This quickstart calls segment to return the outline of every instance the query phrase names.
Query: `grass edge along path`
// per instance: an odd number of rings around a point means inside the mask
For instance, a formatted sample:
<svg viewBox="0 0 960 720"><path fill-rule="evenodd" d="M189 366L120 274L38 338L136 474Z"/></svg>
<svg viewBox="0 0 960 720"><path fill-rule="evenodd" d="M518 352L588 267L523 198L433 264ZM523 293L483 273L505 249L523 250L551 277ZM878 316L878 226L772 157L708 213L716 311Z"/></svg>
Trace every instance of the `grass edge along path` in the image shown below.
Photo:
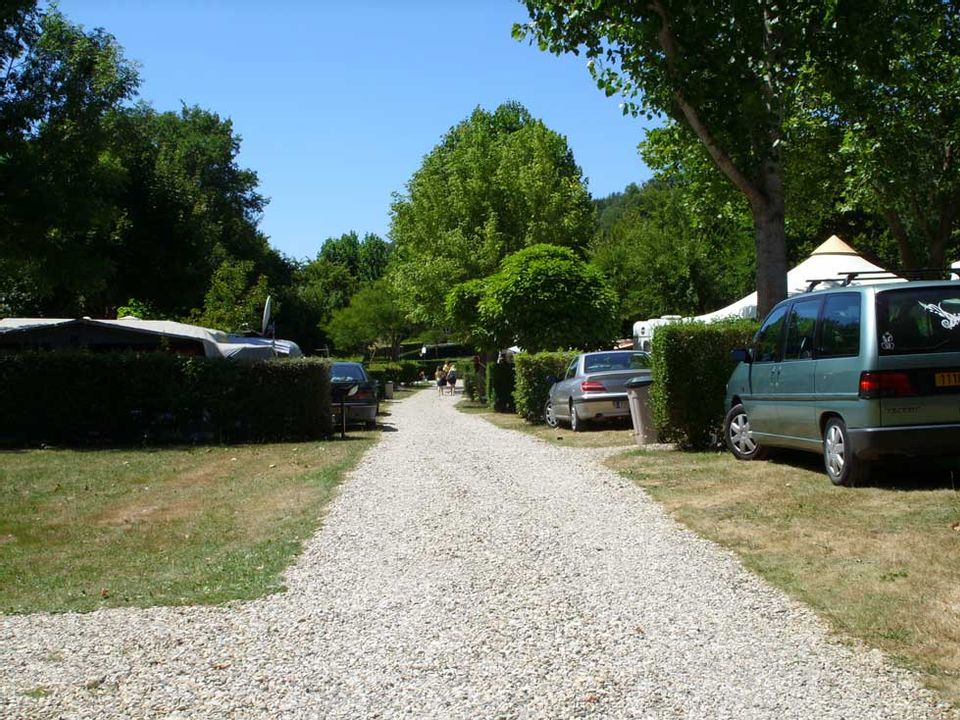
<svg viewBox="0 0 960 720"><path fill-rule="evenodd" d="M347 439L318 442L140 450L30 450L0 453L0 613L90 611L101 607L212 604L257 597L283 590L282 573L302 550L303 543L320 528L325 510L341 481L379 437L379 432L351 429Z"/></svg>
<svg viewBox="0 0 960 720"><path fill-rule="evenodd" d="M775 586L810 607L840 635L879 649L896 663L912 671L956 708L960 707L960 495L943 469L905 466L882 473L870 487L834 488L823 473L818 456L784 453L778 461L744 463L720 453L647 452L635 449L607 460L607 465L644 489L678 521L702 536L738 554L744 565Z"/></svg>
<svg viewBox="0 0 960 720"><path fill-rule="evenodd" d="M552 428L544 424L536 425L528 422L514 413L496 413L484 404L464 398L455 405L460 412L477 415L500 428L519 431L532 436L546 443L570 447L579 447L592 448L635 445L629 419L589 425L584 431L575 433L567 427L563 426Z"/></svg>

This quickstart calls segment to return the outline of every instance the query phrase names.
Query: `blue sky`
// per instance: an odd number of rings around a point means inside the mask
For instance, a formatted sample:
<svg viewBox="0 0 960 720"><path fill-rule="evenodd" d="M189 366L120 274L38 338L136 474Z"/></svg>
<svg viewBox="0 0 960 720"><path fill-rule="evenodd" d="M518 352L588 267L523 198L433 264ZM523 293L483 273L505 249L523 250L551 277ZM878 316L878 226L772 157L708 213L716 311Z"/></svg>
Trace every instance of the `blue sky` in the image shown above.
<svg viewBox="0 0 960 720"><path fill-rule="evenodd" d="M595 197L607 195L650 176L635 150L645 128L641 120L622 116L617 98L608 98L593 85L583 58L552 56L511 38L511 23L527 19L522 4L508 0L468 2L282 0L272 3L229 0L59 0L64 15L88 28L103 27L117 37L128 58L140 63L141 95L159 110L177 110L182 102L203 107L231 119L242 140L240 164L258 172L262 193L271 199L260 224L272 245L293 258L313 257L325 238L353 230L388 235L391 194L400 191L444 133L479 105L490 110L505 100L518 100L550 127L566 137Z"/></svg>

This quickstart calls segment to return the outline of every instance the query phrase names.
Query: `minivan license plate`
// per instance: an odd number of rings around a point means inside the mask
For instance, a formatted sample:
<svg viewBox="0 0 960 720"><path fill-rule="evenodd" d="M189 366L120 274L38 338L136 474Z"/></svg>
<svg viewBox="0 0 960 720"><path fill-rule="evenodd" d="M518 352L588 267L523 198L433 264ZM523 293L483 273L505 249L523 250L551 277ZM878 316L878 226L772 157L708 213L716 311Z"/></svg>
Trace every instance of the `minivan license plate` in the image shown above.
<svg viewBox="0 0 960 720"><path fill-rule="evenodd" d="M960 386L960 372L937 372L935 375L935 385L938 387L951 387Z"/></svg>

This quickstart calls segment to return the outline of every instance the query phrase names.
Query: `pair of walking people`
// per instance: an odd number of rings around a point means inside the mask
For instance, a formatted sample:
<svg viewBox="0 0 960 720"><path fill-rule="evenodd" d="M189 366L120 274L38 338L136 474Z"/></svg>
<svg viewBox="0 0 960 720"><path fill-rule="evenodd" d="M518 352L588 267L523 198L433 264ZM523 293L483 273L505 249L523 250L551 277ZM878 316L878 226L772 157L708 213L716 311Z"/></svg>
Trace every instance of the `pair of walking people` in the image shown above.
<svg viewBox="0 0 960 720"><path fill-rule="evenodd" d="M444 365L438 366L435 372L435 377L440 395L444 394L447 388L449 388L449 394L454 394L456 390L457 374L455 363L445 363Z"/></svg>

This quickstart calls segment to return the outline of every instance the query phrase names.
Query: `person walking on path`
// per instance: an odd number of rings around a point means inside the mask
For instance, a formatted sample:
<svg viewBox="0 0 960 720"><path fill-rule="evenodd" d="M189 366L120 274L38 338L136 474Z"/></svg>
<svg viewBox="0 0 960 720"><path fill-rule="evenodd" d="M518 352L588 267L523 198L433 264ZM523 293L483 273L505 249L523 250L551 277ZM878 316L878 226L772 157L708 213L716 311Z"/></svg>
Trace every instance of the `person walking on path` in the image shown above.
<svg viewBox="0 0 960 720"><path fill-rule="evenodd" d="M0 718L159 718L285 720L411 717L444 720L483 718L626 718L657 720L941 720L951 715L907 673L889 666L879 653L836 642L814 614L749 573L732 554L682 528L642 490L601 464L605 451L554 447L522 433L503 430L421 392L390 407L395 432L385 433L341 486L319 530L270 596L218 606L100 609L93 614L0 615Z"/></svg>
<svg viewBox="0 0 960 720"><path fill-rule="evenodd" d="M446 377L450 395L456 394L457 372L455 363L450 363Z"/></svg>
<svg viewBox="0 0 960 720"><path fill-rule="evenodd" d="M443 395L446 382L446 371L445 367L438 365L436 371L434 373L439 395Z"/></svg>

